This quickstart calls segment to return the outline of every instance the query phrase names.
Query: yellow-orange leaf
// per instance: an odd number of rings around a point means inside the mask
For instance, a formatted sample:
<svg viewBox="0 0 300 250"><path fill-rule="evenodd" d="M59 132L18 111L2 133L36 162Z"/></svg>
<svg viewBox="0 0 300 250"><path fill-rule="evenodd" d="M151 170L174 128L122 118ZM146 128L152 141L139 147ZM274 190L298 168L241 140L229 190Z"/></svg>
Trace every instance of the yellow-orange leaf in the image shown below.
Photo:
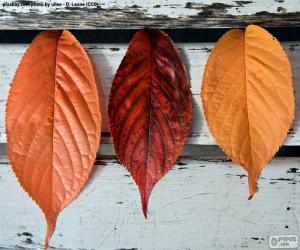
<svg viewBox="0 0 300 250"><path fill-rule="evenodd" d="M250 25L244 30L232 30L223 35L214 48L205 68L201 94L205 116L210 130L217 142L228 156L235 162L244 167L248 173L249 199L253 196L256 190L257 179L261 171L278 150L285 138L294 118L294 99L290 64L287 56L278 41L264 29L254 25Z"/></svg>
<svg viewBox="0 0 300 250"><path fill-rule="evenodd" d="M97 89L90 61L86 53L74 36L68 31L60 32L51 31L43 32L37 36L27 50L15 75L8 99L6 114L6 126L9 158L13 169L20 183L42 210L47 220L47 234L45 240L46 249L53 232L58 214L65 207L76 197L86 182L92 169L99 143L100 131L100 115Z"/></svg>

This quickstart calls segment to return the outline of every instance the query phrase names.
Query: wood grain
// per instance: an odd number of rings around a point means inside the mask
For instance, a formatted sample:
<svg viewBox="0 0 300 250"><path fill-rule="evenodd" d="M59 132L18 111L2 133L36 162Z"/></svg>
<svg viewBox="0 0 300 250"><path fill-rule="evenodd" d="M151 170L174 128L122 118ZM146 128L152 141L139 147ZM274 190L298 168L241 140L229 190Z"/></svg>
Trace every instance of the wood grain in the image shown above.
<svg viewBox="0 0 300 250"><path fill-rule="evenodd" d="M123 167L115 160L102 160L97 162L93 175L81 194L58 218L57 227L50 244L54 249L141 249L145 250L160 249L170 250L179 249L259 249L268 249L269 236L279 234L293 234L300 235L299 219L300 194L299 189L300 175L298 166L300 158L275 158L263 172L259 180L259 191L251 201L247 201L247 178L244 171L240 167L225 159L204 159L194 160L181 158L173 168L154 189L150 203L148 220L144 219L141 211L138 191L132 179ZM19 186L5 156L1 156L0 165L0 197L5 197L2 201L0 207L0 223L3 227L0 236L0 249L42 249L45 225L42 214L38 208L22 190Z"/></svg>
<svg viewBox="0 0 300 250"><path fill-rule="evenodd" d="M203 114L202 105L200 101L200 89L204 67L210 52L214 44L212 43L186 43L182 44L177 44L184 59L190 76L191 84L191 88L193 96L193 121L190 135L187 142L188 144L205 145L215 145L215 141L210 134L206 125ZM96 75L102 102L101 104L102 120L102 143L111 143L107 115L107 111L108 97L113 77L127 49L127 44L85 44L84 46L89 54L93 64ZM22 55L28 45L24 44L0 44L0 143L5 143L6 141L4 118L5 106L9 88L11 82L15 71L18 65ZM295 99L300 101L300 42L282 42L283 46L287 52L293 68L293 74L295 93ZM300 105L297 101L296 106L296 118L292 129L291 129L287 139L284 144L287 145L300 145L300 120L299 116L300 110Z"/></svg>
<svg viewBox="0 0 300 250"><path fill-rule="evenodd" d="M126 170L114 159L97 161L94 171L88 184L75 202L62 213L57 222L57 229L50 244L53 249L63 250L88 249L142 250L163 249L167 250L180 249L227 249L268 249L269 236L279 234L300 234L299 218L300 192L299 186L300 178L299 164L300 158L275 158L263 172L259 181L260 189L253 200L247 202L247 177L242 169L226 159L214 157L210 159L179 159L177 163L155 188L149 206L149 219L145 221L141 212L138 190ZM13 0L4 1L0 0L0 30L82 29L136 29L144 27L187 29L244 27L251 22L266 27L300 27L300 5L298 0L262 0L258 1L196 0L149 1L139 0L95 0L100 6L85 8L74 7L30 8L2 8L3 2L17 2ZM0 249L10 250L25 249L23 250L42 249L45 223L41 212L19 186L5 155L0 155L0 197L3 197L0 207L0 224L2 228L0 236ZM191 155L191 146L194 154L208 155L207 148L215 156L216 146L205 147L200 145L216 145L207 129L203 116L199 93L203 70L213 43L178 44L187 65L191 80L194 109L192 131L188 140L189 148L185 154ZM107 119L107 99L113 76L127 48L127 44L86 44L85 46L93 62L96 74L102 76L97 79L102 98L103 132L103 142L111 143ZM0 44L0 149L6 141L4 118L5 105L9 88L13 75L28 44ZM300 99L300 42L283 42L293 67L296 100ZM300 145L300 108L298 103L296 109L296 119L284 145ZM106 144L100 148L105 151L114 154L112 145ZM69 0L56 0L55 2L64 4ZM34 1L20 1L28 4ZM89 2L83 0L79 0L75 2Z"/></svg>
<svg viewBox="0 0 300 250"><path fill-rule="evenodd" d="M210 0L204 1L196 0L192 1L184 0L160 1L131 0L125 1L119 0L105 1L90 1L98 4L95 6L86 6L84 0L72 1L77 4L67 6L67 2L73 2L68 0L64 0L48 1L51 3L61 4L61 6L29 6L34 2L44 2L42 1L19 1L28 6L22 8L14 7L2 7L4 2L17 3L18 1L13 0L7 1L1 0L0 21L0 29L4 30L13 29L97 29L135 29L145 27L170 28L189 28L244 27L246 24L253 23L261 25L265 27L300 26L300 6L298 0L284 0L236 1L221 0L217 1ZM84 7L79 5L84 3Z"/></svg>

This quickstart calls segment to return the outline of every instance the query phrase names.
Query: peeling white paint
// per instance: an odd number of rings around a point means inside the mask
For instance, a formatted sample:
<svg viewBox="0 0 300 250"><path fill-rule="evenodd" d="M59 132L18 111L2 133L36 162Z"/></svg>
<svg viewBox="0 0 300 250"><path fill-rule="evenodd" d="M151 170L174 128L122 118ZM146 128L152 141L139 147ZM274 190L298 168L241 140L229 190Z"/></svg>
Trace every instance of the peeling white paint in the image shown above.
<svg viewBox="0 0 300 250"><path fill-rule="evenodd" d="M49 244L57 249L92 249L101 250L125 248L125 249L160 250L189 249L193 250L206 249L255 249L259 250L268 249L268 239L269 235L286 234L293 234L300 235L300 228L298 222L300 218L299 208L300 204L300 176L299 169L290 171L292 167L298 168L300 158L278 158L272 160L263 172L259 181L259 190L252 200L248 201L247 178L241 168L230 162L213 162L205 160L194 160L180 159L180 162L187 165L175 165L172 169L155 187L150 197L148 220L144 219L141 209L139 193L135 184L124 168L113 160L103 161L102 165L96 167L92 176L87 185L77 199L61 213L58 219L56 229ZM2 156L0 171L0 197L3 197L0 206L0 248L17 250L17 246L27 249L42 249L46 226L42 213L19 185L9 165L2 163L7 162L6 156ZM28 238L34 242L26 244ZM30 232L31 236L22 235Z"/></svg>
<svg viewBox="0 0 300 250"><path fill-rule="evenodd" d="M193 119L190 137L186 140L188 144L207 145L215 145L215 142L208 129L205 121L200 98L200 90L204 68L210 51L214 45L213 43L185 43L183 44L177 44L182 54L190 76L191 88L193 96ZM107 113L108 98L112 81L115 73L126 51L128 44L85 44L84 46L91 58L94 68L97 82L101 90L100 94L102 118L102 132L110 132L109 127ZM0 143L6 142L4 113L5 115L5 106L9 89L9 85L12 81L13 77L21 58L27 47L25 44L0 44ZM283 45L290 59L294 74L294 84L296 100L300 100L300 42L284 42ZM293 128L293 133L290 134L284 144L287 145L300 145L300 103L296 102L296 116ZM106 139L104 142L112 143Z"/></svg>
<svg viewBox="0 0 300 250"><path fill-rule="evenodd" d="M172 18L178 18L196 15L202 11L200 7L204 7L214 4L224 4L229 6L224 9L228 14L235 15L251 15L263 11L267 11L270 13L278 13L278 8L280 7L286 10L287 13L299 11L300 8L298 0L286 0L282 2L281 1L269 0L244 1L210 0L203 1L195 0L158 0L152 1L146 0L128 0L124 1L120 0L93 0L51 0L45 1L51 5L49 7L41 6L29 7L31 6L15 7L5 7L5 10L20 13L26 13L37 10L42 13L48 13L58 11L63 11L70 12L72 9L66 9L68 3L74 3L73 7L80 8L84 8L93 9L97 7L93 6L87 6L86 4L91 2L96 3L103 9L129 9L133 7L133 12L135 8L145 11L146 15L150 17L158 15L165 15ZM0 7L7 3L13 3L17 4L17 2L13 0L0 0ZM85 4L85 7L76 6L81 3ZM61 6L52 6L56 3L63 5ZM35 1L38 2L45 2L43 1ZM70 4L68 7L72 7Z"/></svg>

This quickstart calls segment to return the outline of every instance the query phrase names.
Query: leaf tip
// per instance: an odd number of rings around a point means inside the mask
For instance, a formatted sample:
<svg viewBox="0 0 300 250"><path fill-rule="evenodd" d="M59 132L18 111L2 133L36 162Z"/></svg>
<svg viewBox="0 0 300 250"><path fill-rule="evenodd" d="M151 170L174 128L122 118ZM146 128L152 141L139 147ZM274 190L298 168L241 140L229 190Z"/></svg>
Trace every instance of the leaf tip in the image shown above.
<svg viewBox="0 0 300 250"><path fill-rule="evenodd" d="M45 244L44 242L45 248L45 250L47 250L49 246L49 242L54 231L56 223L57 215L51 215L45 214L46 219L47 223L47 230L45 238Z"/></svg>
<svg viewBox="0 0 300 250"><path fill-rule="evenodd" d="M251 200L253 198L254 194L249 194L248 199L249 200Z"/></svg>
<svg viewBox="0 0 300 250"><path fill-rule="evenodd" d="M251 200L256 192L257 192L257 180L259 176L260 173L258 172L256 173L249 173L248 179L249 193L248 200Z"/></svg>
<svg viewBox="0 0 300 250"><path fill-rule="evenodd" d="M142 206L143 214L145 218L146 219L147 219L148 207L148 202L146 200L142 200Z"/></svg>
<svg viewBox="0 0 300 250"><path fill-rule="evenodd" d="M248 200L251 200L253 197L256 191L256 183L254 184L250 183L250 180L249 182L249 193Z"/></svg>
<svg viewBox="0 0 300 250"><path fill-rule="evenodd" d="M142 207L144 216L147 221L148 215L148 198L142 197Z"/></svg>
<svg viewBox="0 0 300 250"><path fill-rule="evenodd" d="M140 186L139 185L141 197L142 208L143 214L146 220L148 216L147 217L148 211L148 203L150 195L152 188L152 186L150 189L142 190Z"/></svg>

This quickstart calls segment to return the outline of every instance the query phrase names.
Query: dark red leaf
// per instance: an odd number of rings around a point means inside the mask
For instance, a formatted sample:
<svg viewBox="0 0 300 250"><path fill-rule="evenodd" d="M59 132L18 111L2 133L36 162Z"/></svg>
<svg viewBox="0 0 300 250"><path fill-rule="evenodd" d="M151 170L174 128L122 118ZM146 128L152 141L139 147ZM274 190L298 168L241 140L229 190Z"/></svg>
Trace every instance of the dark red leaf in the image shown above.
<svg viewBox="0 0 300 250"><path fill-rule="evenodd" d="M134 36L114 78L110 95L108 111L109 111L109 119L114 145L118 158L131 174L138 186L141 195L143 212L146 218L149 197L154 184L172 167L181 151L188 135L192 116L192 101L188 75L181 57L176 47L167 35L159 30L140 30Z"/></svg>

